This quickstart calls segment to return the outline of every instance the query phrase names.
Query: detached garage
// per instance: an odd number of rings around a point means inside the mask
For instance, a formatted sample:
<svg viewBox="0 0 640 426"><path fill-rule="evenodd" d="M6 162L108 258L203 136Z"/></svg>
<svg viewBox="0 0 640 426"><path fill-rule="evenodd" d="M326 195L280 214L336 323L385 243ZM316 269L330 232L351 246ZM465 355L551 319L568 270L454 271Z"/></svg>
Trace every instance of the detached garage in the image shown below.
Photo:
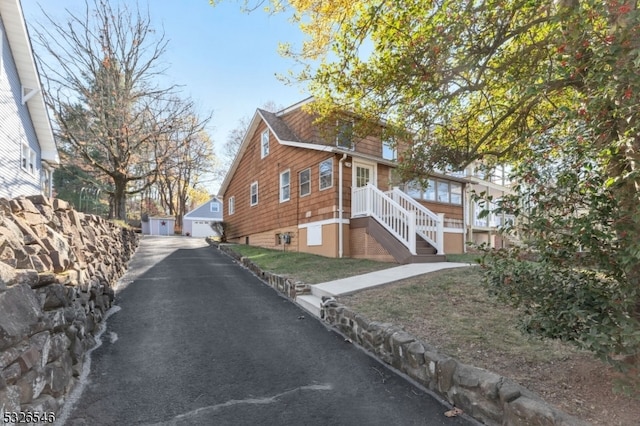
<svg viewBox="0 0 640 426"><path fill-rule="evenodd" d="M223 220L222 208L223 204L217 197L212 197L210 200L194 209L186 214L183 219L183 235L203 238L217 235L217 232L211 226L216 222L222 222Z"/></svg>

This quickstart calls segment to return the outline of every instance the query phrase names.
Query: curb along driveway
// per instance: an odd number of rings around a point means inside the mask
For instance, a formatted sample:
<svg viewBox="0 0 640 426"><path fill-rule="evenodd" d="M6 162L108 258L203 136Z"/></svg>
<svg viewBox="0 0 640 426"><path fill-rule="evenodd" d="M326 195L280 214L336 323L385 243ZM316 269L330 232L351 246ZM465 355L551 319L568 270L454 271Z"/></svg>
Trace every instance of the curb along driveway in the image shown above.
<svg viewBox="0 0 640 426"><path fill-rule="evenodd" d="M157 424L162 425L356 425L469 425L478 423L461 417L448 418L443 415L449 408L343 339L290 301L281 296L227 256L200 240L181 237L149 238L145 237L124 278L115 303L120 308L108 319L101 346L92 353L91 369L75 402L70 400L63 413L65 425Z"/></svg>

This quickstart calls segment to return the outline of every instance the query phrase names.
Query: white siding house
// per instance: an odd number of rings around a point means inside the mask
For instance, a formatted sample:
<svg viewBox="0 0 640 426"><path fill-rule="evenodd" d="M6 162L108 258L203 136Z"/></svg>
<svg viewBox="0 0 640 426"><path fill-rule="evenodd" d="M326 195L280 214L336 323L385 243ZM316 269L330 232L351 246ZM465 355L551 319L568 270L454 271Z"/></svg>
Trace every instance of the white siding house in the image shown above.
<svg viewBox="0 0 640 426"><path fill-rule="evenodd" d="M219 236L212 226L214 222L223 222L223 202L216 197L212 197L211 199L186 214L183 219L183 235L187 235L195 237L200 237Z"/></svg>
<svg viewBox="0 0 640 426"><path fill-rule="evenodd" d="M42 193L48 196L52 196L52 169L60 163L41 88L40 80L33 54L30 40L19 0L0 0L0 197L13 198L22 195L34 195Z"/></svg>

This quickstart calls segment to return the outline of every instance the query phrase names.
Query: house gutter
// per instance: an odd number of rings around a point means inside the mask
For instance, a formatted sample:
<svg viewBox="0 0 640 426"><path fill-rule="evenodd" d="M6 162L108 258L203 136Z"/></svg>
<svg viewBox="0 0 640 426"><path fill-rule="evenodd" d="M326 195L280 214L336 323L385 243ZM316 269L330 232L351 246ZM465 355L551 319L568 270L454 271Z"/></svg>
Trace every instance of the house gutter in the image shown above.
<svg viewBox="0 0 640 426"><path fill-rule="evenodd" d="M343 164L347 157L347 153L343 153L343 157L339 161L339 220L339 244L338 257L343 259L343 241L344 237L343 232Z"/></svg>

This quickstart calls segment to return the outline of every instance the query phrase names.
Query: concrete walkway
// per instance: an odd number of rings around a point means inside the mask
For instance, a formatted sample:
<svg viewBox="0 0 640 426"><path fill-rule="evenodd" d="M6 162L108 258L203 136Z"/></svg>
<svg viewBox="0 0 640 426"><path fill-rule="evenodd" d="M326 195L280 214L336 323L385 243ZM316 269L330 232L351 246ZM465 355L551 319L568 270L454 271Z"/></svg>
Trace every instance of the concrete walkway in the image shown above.
<svg viewBox="0 0 640 426"><path fill-rule="evenodd" d="M423 263L403 265L369 273L313 285L311 285L311 294L296 297L296 302L306 310L318 317L320 316L320 306L322 302L322 297L333 297L347 295L363 290L386 284L408 278L440 270L470 266L470 263L437 262L435 263Z"/></svg>

